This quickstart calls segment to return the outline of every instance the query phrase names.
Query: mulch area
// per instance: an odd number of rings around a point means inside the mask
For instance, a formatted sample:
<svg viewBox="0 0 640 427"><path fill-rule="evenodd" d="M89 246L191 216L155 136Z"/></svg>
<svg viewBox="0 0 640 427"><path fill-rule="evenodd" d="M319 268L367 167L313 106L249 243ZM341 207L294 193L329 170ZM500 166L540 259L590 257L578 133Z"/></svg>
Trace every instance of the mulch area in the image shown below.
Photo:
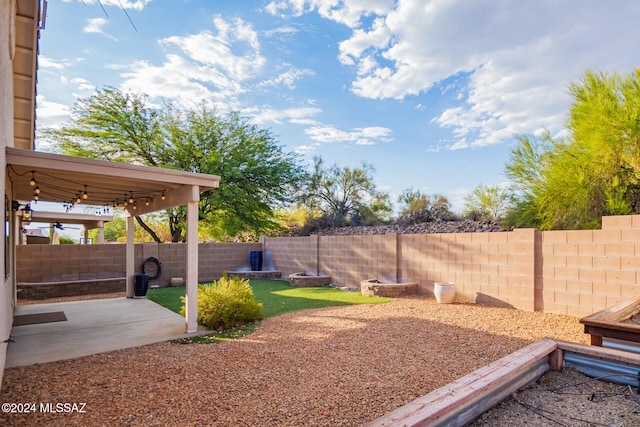
<svg viewBox="0 0 640 427"><path fill-rule="evenodd" d="M322 426L359 426L543 337L586 343L589 339L576 317L468 304L437 304L431 298L398 298L387 304L342 306L291 313L264 320L256 331L243 338L217 344L176 344L167 342L57 362L12 368L5 371L0 395L2 402L16 402L85 404L83 413L43 413L0 414L0 425L95 426L101 425Z"/></svg>

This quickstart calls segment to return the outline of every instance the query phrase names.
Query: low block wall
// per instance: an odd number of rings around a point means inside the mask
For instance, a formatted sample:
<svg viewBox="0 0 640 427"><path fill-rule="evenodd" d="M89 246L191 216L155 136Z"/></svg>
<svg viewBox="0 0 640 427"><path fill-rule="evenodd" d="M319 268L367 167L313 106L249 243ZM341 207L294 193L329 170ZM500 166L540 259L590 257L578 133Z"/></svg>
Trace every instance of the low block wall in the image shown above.
<svg viewBox="0 0 640 427"><path fill-rule="evenodd" d="M29 283L17 283L17 297L21 300L38 300L72 296L107 293L124 292L126 289L126 283L125 276L121 278L95 279L68 281Z"/></svg>
<svg viewBox="0 0 640 427"><path fill-rule="evenodd" d="M16 247L16 283L42 283L86 280L94 278L125 277L126 273L125 244L105 244L101 245L20 245ZM199 281L218 280L225 272L249 265L249 251L262 249L262 243L203 243L198 246L199 256ZM142 273L142 264L145 259L152 256L161 262L162 274L157 280L149 281L150 285L169 286L172 277L185 277L186 255L186 243L169 243L163 244L146 243L135 245L135 273Z"/></svg>

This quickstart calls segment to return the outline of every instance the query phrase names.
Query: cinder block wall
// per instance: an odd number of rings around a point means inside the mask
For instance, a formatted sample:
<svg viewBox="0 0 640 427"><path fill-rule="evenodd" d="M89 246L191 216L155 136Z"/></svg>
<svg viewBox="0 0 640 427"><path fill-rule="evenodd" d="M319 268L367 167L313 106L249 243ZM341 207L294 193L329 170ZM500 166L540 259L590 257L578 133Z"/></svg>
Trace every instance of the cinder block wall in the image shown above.
<svg viewBox="0 0 640 427"><path fill-rule="evenodd" d="M398 277L397 238L396 233L387 235L365 236L319 236L319 270L324 274L331 276L334 283L349 287L359 287L362 280L375 279L383 281L396 281Z"/></svg>
<svg viewBox="0 0 640 427"><path fill-rule="evenodd" d="M107 277L115 275L126 276L125 244L106 244L104 245L21 245L16 247L16 281L31 283L85 279ZM262 243L246 243L212 244L199 244L199 281L217 280L225 272L249 264L249 251L262 249ZM143 261L150 256L156 257L162 264L162 274L158 280L150 282L168 286L171 277L185 277L186 253L186 244L180 243L161 244L146 243L135 245L135 272L141 274Z"/></svg>
<svg viewBox="0 0 640 427"><path fill-rule="evenodd" d="M604 217L601 230L539 232L534 229L519 229L511 232L403 235L394 234L371 236L319 236L288 238L264 238L262 243L199 244L200 281L217 279L226 271L249 265L249 252L253 250L270 250L276 267L284 278L295 271L331 275L333 283L357 288L361 280L374 279L418 283L421 295L433 295L433 281L455 281L458 298L465 301L507 306L529 311L534 310L582 317L626 300L640 293L640 215ZM125 272L125 245L23 245L16 248L16 279L19 283L64 280L73 276L81 277L99 273ZM177 243L135 245L136 271L140 271L143 258L156 255L162 263L163 273L157 283L168 284L171 277L184 277L186 245Z"/></svg>
<svg viewBox="0 0 640 427"><path fill-rule="evenodd" d="M357 286L360 280L373 278L418 283L419 293L432 296L434 281L455 281L458 298L465 301L513 307L518 309L571 315L581 317L606 308L640 294L640 215L603 217L602 230L552 231L541 232L534 229L518 229L511 232L366 236L319 236L317 242L306 237L281 239L275 238L265 239L265 249L272 251L276 266L298 271L312 270L314 264L312 248L317 249L317 262L321 273L331 275L332 282L345 286Z"/></svg>
<svg viewBox="0 0 640 427"><path fill-rule="evenodd" d="M271 252L276 266L282 273L282 277L286 278L289 274L303 272L313 274L330 275L333 283L338 283L343 286L358 287L361 280L368 279L389 280L396 281L398 277L398 238L396 234L373 236L316 236L281 238L263 238L265 250Z"/></svg>
<svg viewBox="0 0 640 427"><path fill-rule="evenodd" d="M541 284L543 304L542 311L556 313L564 313L579 316L587 315L626 300L634 296L640 295L639 275L640 267L640 215L604 217L601 230L569 231L551 231L542 233L542 254L543 260Z"/></svg>
<svg viewBox="0 0 640 427"><path fill-rule="evenodd" d="M263 250L262 243L207 243L199 245L199 281L205 281L216 280L222 276L224 272L231 271L244 266L246 267L250 266L250 259L249 255L250 251L259 250Z"/></svg>
<svg viewBox="0 0 640 427"><path fill-rule="evenodd" d="M328 274L319 270L318 261L318 248L319 236L308 236L306 237L272 238L263 238L263 242L267 250L271 251L275 262L276 268L281 271L283 278L288 278L290 274L303 272L310 274Z"/></svg>
<svg viewBox="0 0 640 427"><path fill-rule="evenodd" d="M457 298L463 301L513 307L526 310L534 310L534 240L535 230L522 229L507 233L466 233L442 234L399 235L400 245L400 273L401 281L418 283L420 294L433 296L433 285L435 281L452 281L456 283Z"/></svg>
<svg viewBox="0 0 640 427"><path fill-rule="evenodd" d="M42 245L35 244L31 245L20 245L16 247L16 282L43 282L73 280L92 278L97 274L104 275L110 273L125 275L125 245Z"/></svg>

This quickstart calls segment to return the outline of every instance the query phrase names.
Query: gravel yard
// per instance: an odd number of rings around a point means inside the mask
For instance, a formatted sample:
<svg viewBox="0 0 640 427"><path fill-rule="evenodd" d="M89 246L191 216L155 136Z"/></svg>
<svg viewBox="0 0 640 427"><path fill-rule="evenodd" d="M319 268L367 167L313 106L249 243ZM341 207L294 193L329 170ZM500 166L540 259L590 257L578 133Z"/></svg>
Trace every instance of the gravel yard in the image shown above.
<svg viewBox="0 0 640 427"><path fill-rule="evenodd" d="M87 403L83 413L54 413L0 414L0 425L95 426L104 425L325 426L359 426L538 339L548 337L586 344L588 339L578 318L467 304L436 304L434 300L417 297L392 300L389 304L343 306L292 313L265 320L255 332L241 339L213 345L162 343L70 360L5 370L0 401L8 402L59 403Z"/></svg>

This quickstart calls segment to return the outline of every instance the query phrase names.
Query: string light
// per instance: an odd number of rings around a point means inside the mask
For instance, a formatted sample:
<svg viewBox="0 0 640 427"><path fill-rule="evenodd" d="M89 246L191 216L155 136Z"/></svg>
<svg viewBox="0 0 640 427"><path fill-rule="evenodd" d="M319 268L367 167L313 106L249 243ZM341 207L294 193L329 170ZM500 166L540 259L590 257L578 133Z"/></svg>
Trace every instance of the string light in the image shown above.
<svg viewBox="0 0 640 427"><path fill-rule="evenodd" d="M82 186L80 190L70 197L68 201L61 203L67 212L71 211L77 205L84 203L89 203L88 199L95 203L104 203L105 208L101 209L108 213L111 208L115 209L118 208L137 209L137 202L142 206L150 206L156 201L158 197L157 193L146 195L141 192L136 199L133 194L133 190L125 191L122 200L118 198L110 202L102 202L100 194L101 187L92 186L92 194L90 198L88 191L89 184L83 184L78 182L74 185ZM43 194L36 177L36 171L32 170L25 173L25 175L31 172L31 176L28 182L30 187L32 187L32 201L36 202L40 199L40 195ZM45 180L43 184L48 197L59 197L60 195L55 195L61 190L70 192L68 186L66 190L64 188ZM167 200L166 189L161 191L160 199L163 201ZM37 172L45 176L50 176L44 172ZM57 179L59 178L51 176L53 178ZM64 181L73 182L66 180L62 180Z"/></svg>

